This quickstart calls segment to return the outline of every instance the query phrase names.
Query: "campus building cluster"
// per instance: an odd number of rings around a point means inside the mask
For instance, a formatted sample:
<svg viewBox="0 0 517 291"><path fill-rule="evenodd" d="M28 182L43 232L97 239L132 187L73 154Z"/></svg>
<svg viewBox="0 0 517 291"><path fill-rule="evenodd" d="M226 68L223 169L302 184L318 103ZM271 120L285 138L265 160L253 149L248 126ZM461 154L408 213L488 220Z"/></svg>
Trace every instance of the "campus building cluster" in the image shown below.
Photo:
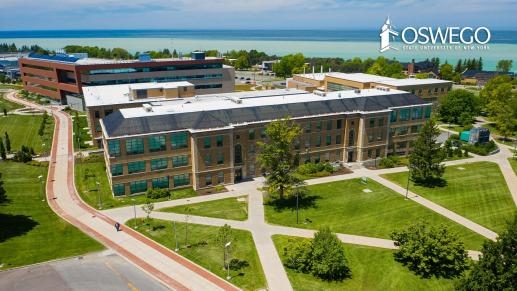
<svg viewBox="0 0 517 291"><path fill-rule="evenodd" d="M375 89L369 89L311 93L303 90L290 89L197 95L193 97L148 100L139 104L133 103L130 108L121 108L98 120L100 127L109 180L115 196L140 194L150 188L163 188L174 189L184 187L199 189L233 183L262 174L256 158L260 151L257 141L267 141L265 127L272 121L289 116L304 130L293 146L298 158L296 163L313 162L360 162L392 154L406 155L410 150L410 142L415 139L422 124L430 117L432 104L411 93L394 89ZM130 87L105 86L105 91L122 89L129 96L138 92L130 92ZM109 94L99 94L96 103L102 104L104 96L109 100Z"/></svg>
<svg viewBox="0 0 517 291"><path fill-rule="evenodd" d="M169 82L186 81L193 84L197 94L204 94L230 92L234 91L234 68L223 64L224 58L206 57L203 52L195 52L188 58L152 59L143 53L138 60L114 60L90 58L85 53L78 53L74 55L63 54L49 55L44 55L33 53L19 59L19 66L24 89L30 92L40 94L69 105L74 108L82 110L83 102L82 95L84 86L92 86L143 83L150 82Z"/></svg>
<svg viewBox="0 0 517 291"><path fill-rule="evenodd" d="M356 89L366 89L371 88L403 90L419 96L425 100L434 102L439 100L441 96L446 95L452 88L452 82L450 81L435 79L431 78L427 79L408 78L404 79L398 79L375 75L360 73L348 73L330 72L328 73L298 74L287 80L287 87L311 91L318 90L327 92Z"/></svg>

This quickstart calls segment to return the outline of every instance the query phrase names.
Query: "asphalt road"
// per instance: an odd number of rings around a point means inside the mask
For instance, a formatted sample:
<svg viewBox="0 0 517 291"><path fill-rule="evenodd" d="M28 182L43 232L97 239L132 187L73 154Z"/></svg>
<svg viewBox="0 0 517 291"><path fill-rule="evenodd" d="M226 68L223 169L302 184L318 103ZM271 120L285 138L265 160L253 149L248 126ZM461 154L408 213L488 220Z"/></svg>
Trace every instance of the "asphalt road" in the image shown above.
<svg viewBox="0 0 517 291"><path fill-rule="evenodd" d="M150 290L155 291L168 290L166 287L133 265L110 250L102 252L88 255L87 256L51 262L10 270L0 272L0 290L20 291L45 290L59 291L64 290L104 290L115 291L122 290L127 291Z"/></svg>

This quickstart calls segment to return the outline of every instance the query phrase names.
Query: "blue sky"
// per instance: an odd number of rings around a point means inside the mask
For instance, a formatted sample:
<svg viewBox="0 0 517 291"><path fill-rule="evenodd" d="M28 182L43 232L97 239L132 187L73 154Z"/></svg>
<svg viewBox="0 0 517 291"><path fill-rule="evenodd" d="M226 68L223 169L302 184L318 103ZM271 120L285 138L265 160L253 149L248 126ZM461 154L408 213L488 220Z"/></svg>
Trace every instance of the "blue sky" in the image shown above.
<svg viewBox="0 0 517 291"><path fill-rule="evenodd" d="M517 30L517 0L473 0L469 1L439 0L398 0L394 1L380 0L350 0L198 0L0 0L0 30L89 29L379 29L379 23L389 15L397 26L486 26L492 29L504 29Z"/></svg>

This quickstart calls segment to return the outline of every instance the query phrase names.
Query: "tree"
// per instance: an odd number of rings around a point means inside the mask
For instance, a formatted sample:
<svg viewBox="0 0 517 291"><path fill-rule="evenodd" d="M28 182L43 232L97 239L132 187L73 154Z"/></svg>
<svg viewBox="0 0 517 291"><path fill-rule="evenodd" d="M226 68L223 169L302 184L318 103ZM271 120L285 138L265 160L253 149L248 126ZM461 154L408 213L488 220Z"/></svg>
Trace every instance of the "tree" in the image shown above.
<svg viewBox="0 0 517 291"><path fill-rule="evenodd" d="M311 262L312 268L312 274L325 280L341 280L348 276L349 276L350 270L347 265L344 249L341 241L337 238L336 234L332 233L329 228L324 228L315 234L312 246L312 258Z"/></svg>
<svg viewBox="0 0 517 291"><path fill-rule="evenodd" d="M258 142L257 144L262 150L257 158L262 167L266 172L266 179L265 188L269 194L278 194L281 199L290 194L295 186L300 185L300 181L294 174L297 165L294 162L294 143L303 130L288 118L277 120L270 123L265 130L267 138L267 142Z"/></svg>
<svg viewBox="0 0 517 291"><path fill-rule="evenodd" d="M500 72L510 72L512 68L512 66L513 60L499 60L496 67L496 70Z"/></svg>
<svg viewBox="0 0 517 291"><path fill-rule="evenodd" d="M7 116L7 109L5 108L3 108L3 112L4 116Z"/></svg>
<svg viewBox="0 0 517 291"><path fill-rule="evenodd" d="M450 91L447 95L443 96L440 103L439 112L441 119L446 122L464 125L471 124L475 116L479 113L479 109L480 105L479 98L471 92L463 89L459 89Z"/></svg>
<svg viewBox="0 0 517 291"><path fill-rule="evenodd" d="M462 272L468 268L468 256L463 243L456 234L449 231L445 225L435 226L431 226L426 222L419 222L402 230L393 232L391 238L395 241L395 245L399 247L398 251L394 255L396 260L400 262L418 275L427 278L434 276L437 277L451 278L459 276Z"/></svg>
<svg viewBox="0 0 517 291"><path fill-rule="evenodd" d="M235 62L235 69L239 70L243 69L247 69L250 68L250 64L247 57L243 55L238 58L237 59Z"/></svg>
<svg viewBox="0 0 517 291"><path fill-rule="evenodd" d="M440 66L440 74L442 79L445 80L452 80L454 76L454 74L452 66L449 64L444 64Z"/></svg>
<svg viewBox="0 0 517 291"><path fill-rule="evenodd" d="M32 158L34 150L31 148L27 146L22 146L20 150L15 153L13 159L14 161L19 162L26 163L32 160Z"/></svg>
<svg viewBox="0 0 517 291"><path fill-rule="evenodd" d="M151 227L150 220L150 215L151 213L154 209L154 204L150 201L149 200L142 206L142 210L146 213L146 219L148 223L149 227L149 231Z"/></svg>
<svg viewBox="0 0 517 291"><path fill-rule="evenodd" d="M442 177L445 169L442 163L445 157L444 152L437 140L437 138L440 132L432 118L423 125L418 137L413 144L413 150L409 156L410 175L412 180L418 183L430 185Z"/></svg>
<svg viewBox="0 0 517 291"><path fill-rule="evenodd" d="M312 241L305 239L298 239L290 238L286 246L283 251L284 259L284 263L286 267L293 269L299 272L305 273L309 273L312 268Z"/></svg>
<svg viewBox="0 0 517 291"><path fill-rule="evenodd" d="M513 90L511 77L506 75L502 75L493 78L486 83L484 87L480 92L480 99L484 107L484 109L489 115L493 117L497 127L502 134L509 137L513 132L517 130L517 92Z"/></svg>
<svg viewBox="0 0 517 291"><path fill-rule="evenodd" d="M377 75L390 77L397 78L406 78L402 73L403 67L398 61L394 60L389 60L383 57L378 57L372 65L368 68L367 73Z"/></svg>
<svg viewBox="0 0 517 291"><path fill-rule="evenodd" d="M5 147L7 152L10 152L11 150L11 144L9 136L7 132L5 132Z"/></svg>
<svg viewBox="0 0 517 291"><path fill-rule="evenodd" d="M225 225L219 228L215 241L218 246L222 248L224 255L224 261L223 267L225 268L230 265L229 264L228 259L226 256L226 252L225 248L227 248L226 244L230 242L231 242L231 249L235 248L235 244L236 238L234 233L231 227L227 224L225 224Z"/></svg>
<svg viewBox="0 0 517 291"><path fill-rule="evenodd" d="M0 138L0 156L2 160L6 160L6 149L5 149L3 141L1 137Z"/></svg>
<svg viewBox="0 0 517 291"><path fill-rule="evenodd" d="M514 290L517 285L517 217L516 215L512 222L508 224L507 229L494 241L488 240L484 243L479 260L473 267L471 272L465 277L461 279L457 289L468 291L497 290Z"/></svg>
<svg viewBox="0 0 517 291"><path fill-rule="evenodd" d="M280 59L280 62L275 63L273 66L273 72L279 77L290 77L294 73L300 73L303 69L305 62L305 58L303 54L299 53L295 54L290 54L285 56Z"/></svg>

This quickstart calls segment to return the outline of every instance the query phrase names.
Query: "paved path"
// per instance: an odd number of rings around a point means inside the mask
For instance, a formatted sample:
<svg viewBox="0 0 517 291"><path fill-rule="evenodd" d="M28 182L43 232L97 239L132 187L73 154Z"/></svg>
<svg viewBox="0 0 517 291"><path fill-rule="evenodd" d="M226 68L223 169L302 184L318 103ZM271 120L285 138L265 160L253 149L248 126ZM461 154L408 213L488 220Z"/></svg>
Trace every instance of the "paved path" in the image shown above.
<svg viewBox="0 0 517 291"><path fill-rule="evenodd" d="M201 267L127 227L122 226L122 231L117 232L113 226L115 221L85 204L76 193L74 183L74 168L73 149L71 140L72 130L70 116L62 112L51 110L56 123L46 190L49 204L54 211L61 217L82 230L136 265L142 270L155 277L173 290L237 290L238 288ZM22 104L44 110L50 109L15 98L14 94L8 94L7 98Z"/></svg>

